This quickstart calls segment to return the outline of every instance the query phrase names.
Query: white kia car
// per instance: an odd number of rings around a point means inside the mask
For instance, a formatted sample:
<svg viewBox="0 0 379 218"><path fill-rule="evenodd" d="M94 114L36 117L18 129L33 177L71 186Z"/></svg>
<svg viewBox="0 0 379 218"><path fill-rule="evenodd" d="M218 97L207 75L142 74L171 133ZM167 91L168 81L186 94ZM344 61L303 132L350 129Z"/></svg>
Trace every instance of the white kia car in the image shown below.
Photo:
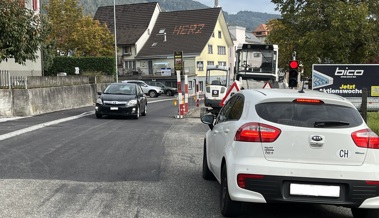
<svg viewBox="0 0 379 218"><path fill-rule="evenodd" d="M207 132L204 140L203 179L216 179L221 184L220 203L221 213L225 216L236 216L241 214L241 202L264 203L306 203L336 205L350 208L355 218L379 217L379 138L366 124L360 114L353 104L340 96L309 90L302 92L292 89L257 89L253 90L243 90L232 96L216 117L210 114L204 115L201 119L203 123L208 124L210 128Z"/></svg>

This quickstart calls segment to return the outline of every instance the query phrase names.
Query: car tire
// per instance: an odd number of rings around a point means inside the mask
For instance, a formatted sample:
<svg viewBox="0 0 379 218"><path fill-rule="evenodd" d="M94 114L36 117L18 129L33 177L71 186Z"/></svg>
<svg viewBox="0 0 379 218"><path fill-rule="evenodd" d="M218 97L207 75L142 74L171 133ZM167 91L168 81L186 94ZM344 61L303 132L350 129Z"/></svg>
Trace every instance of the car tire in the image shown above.
<svg viewBox="0 0 379 218"><path fill-rule="evenodd" d="M102 117L102 115L98 113L95 113L97 119L101 119Z"/></svg>
<svg viewBox="0 0 379 218"><path fill-rule="evenodd" d="M203 179L208 180L214 180L215 178L213 174L209 169L207 160L206 145L206 141L204 138L203 158L202 173L202 175Z"/></svg>
<svg viewBox="0 0 379 218"><path fill-rule="evenodd" d="M152 98L158 97L157 92L155 91L149 91L149 96Z"/></svg>
<svg viewBox="0 0 379 218"><path fill-rule="evenodd" d="M137 106L137 111L135 117L134 115L134 119L139 119L140 115L140 108L141 107Z"/></svg>
<svg viewBox="0 0 379 218"><path fill-rule="evenodd" d="M145 104L144 110L141 114L142 116L146 116L147 114L147 104Z"/></svg>
<svg viewBox="0 0 379 218"><path fill-rule="evenodd" d="M166 93L167 96L172 96L173 94L171 90L167 90Z"/></svg>
<svg viewBox="0 0 379 218"><path fill-rule="evenodd" d="M221 179L220 202L220 206L221 214L226 217L235 217L240 215L241 213L242 207L242 203L240 202L233 201L230 197L228 187L227 176L227 172L226 165L222 166Z"/></svg>
<svg viewBox="0 0 379 218"><path fill-rule="evenodd" d="M379 209L369 209L355 208L351 208L352 213L354 218L379 218Z"/></svg>

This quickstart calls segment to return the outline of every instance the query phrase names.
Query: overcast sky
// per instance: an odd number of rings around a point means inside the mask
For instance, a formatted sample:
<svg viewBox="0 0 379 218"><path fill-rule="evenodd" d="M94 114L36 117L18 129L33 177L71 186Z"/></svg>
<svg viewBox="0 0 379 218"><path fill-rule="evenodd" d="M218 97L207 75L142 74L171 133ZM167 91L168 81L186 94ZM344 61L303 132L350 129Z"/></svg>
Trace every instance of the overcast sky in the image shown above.
<svg viewBox="0 0 379 218"><path fill-rule="evenodd" d="M272 3L271 0L218 0L219 6L223 8L222 9L230 14L235 14L240 11L246 10L249 11L266 13L275 14L281 14L277 11L275 11L275 4ZM194 0L206 5L212 7L214 6L215 0Z"/></svg>

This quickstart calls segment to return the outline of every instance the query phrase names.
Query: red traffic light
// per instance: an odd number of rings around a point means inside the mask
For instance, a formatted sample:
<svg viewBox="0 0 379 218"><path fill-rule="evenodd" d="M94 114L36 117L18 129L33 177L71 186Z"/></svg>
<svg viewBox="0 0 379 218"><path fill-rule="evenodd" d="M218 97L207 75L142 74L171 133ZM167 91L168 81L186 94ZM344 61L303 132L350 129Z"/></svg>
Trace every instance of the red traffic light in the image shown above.
<svg viewBox="0 0 379 218"><path fill-rule="evenodd" d="M298 61L294 60L293 60L291 61L290 61L289 65L291 69L295 69L299 67L299 65Z"/></svg>

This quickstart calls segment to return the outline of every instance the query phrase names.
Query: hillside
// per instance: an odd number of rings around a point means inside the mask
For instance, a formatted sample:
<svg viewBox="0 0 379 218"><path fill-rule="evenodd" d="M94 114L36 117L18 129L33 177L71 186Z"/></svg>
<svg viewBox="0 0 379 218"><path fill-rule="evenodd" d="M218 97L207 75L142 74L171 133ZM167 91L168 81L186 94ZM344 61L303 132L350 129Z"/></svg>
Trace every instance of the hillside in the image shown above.
<svg viewBox="0 0 379 218"><path fill-rule="evenodd" d="M263 23L267 23L271 19L275 19L280 17L280 15L263 13L259 12L245 11L241 11L236 14L229 14L226 12L224 12L225 18L229 25L233 26L237 25L238 26L246 27L247 31L250 32L254 29L259 25ZM128 4L150 2L158 2L162 10L162 11L166 11L189 10L197 9L210 8L196 1L190 0L116 0L116 4ZM85 14L93 16L95 13L98 7L102 6L113 5L114 0L79 0L83 8ZM49 0L42 0L42 4L47 4Z"/></svg>

